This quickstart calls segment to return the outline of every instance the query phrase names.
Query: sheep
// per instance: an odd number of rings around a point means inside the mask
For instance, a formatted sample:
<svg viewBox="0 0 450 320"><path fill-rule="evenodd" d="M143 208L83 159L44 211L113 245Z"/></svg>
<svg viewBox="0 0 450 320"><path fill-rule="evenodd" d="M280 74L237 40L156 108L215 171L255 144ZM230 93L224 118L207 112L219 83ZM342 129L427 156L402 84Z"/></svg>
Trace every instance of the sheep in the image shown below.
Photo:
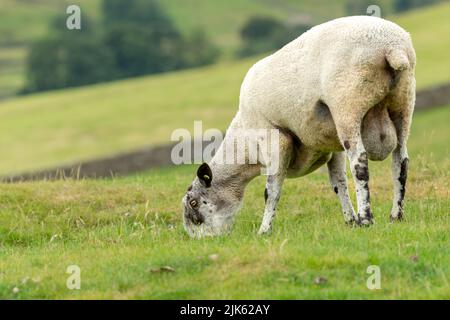
<svg viewBox="0 0 450 320"><path fill-rule="evenodd" d="M197 176L182 199L185 230L193 237L220 235L231 230L235 214L239 210L247 184L260 173L263 162L238 164L220 162L227 150L223 147L235 131L255 128L276 129L280 133L278 153L270 156L278 156L278 171L268 175L265 190L265 208L259 234L265 234L271 230L284 179L302 177L327 163L330 183L341 204L345 222L352 225L367 226L373 223L370 201L368 160L382 161L392 152L392 170L394 189L393 203L390 217L392 221L402 220L408 163L407 143L415 101L415 81L414 72L416 61L415 52L409 34L398 25L380 18L365 16L355 16L336 19L314 27L273 54L261 60L250 68L241 86L239 108L227 131L223 143L209 164L204 163L197 169ZM348 158L357 196L357 215L352 205L347 187L346 158Z"/></svg>

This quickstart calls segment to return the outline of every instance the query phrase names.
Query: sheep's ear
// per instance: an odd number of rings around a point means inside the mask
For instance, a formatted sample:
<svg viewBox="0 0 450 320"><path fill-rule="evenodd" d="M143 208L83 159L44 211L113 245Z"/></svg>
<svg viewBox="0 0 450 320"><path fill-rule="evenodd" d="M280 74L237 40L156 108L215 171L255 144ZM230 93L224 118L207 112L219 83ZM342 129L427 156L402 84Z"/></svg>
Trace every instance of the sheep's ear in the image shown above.
<svg viewBox="0 0 450 320"><path fill-rule="evenodd" d="M207 188L211 186L212 178L212 172L208 164L207 163L203 163L198 169L197 172L197 176L202 184Z"/></svg>

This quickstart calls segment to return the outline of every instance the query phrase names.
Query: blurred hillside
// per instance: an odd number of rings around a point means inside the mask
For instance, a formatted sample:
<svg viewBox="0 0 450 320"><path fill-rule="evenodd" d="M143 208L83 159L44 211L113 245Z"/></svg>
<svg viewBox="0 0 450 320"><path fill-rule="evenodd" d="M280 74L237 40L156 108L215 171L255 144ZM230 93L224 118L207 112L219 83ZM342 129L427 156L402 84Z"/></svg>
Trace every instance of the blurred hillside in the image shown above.
<svg viewBox="0 0 450 320"><path fill-rule="evenodd" d="M291 0L266 0L262 1L246 0L212 1L208 0L172 0L159 2L182 33L189 34L194 30L204 30L214 43L222 49L222 57L227 60L240 44L239 31L248 19L253 16L264 16L273 17L287 23L296 23L315 24L340 16L356 14L364 14L368 4L378 4L382 9L382 15L385 16L401 9L407 9L409 5L433 3L441 0L338 0L334 1L322 0L305 0L301 1ZM25 81L24 63L31 43L42 37L49 32L49 21L58 14L63 14L68 4L78 4L82 9L82 14L96 21L100 20L101 0L0 0L0 99L13 95L23 88ZM398 4L406 3L399 8Z"/></svg>
<svg viewBox="0 0 450 320"><path fill-rule="evenodd" d="M27 171L132 150L146 145L166 143L175 127L191 129L194 120L202 119L205 126L225 129L237 109L239 86L247 70L258 58L253 57L239 62L226 61L214 66L140 78L86 87L32 95L0 103L0 116L3 121L0 127L0 154L7 154L0 163L0 174ZM450 3L406 13L392 18L411 33L418 57L417 74L418 88L433 86L450 81L450 65L448 61L450 42L442 39L449 39L448 18L450 14Z"/></svg>
<svg viewBox="0 0 450 320"><path fill-rule="evenodd" d="M230 0L226 1L204 0L170 0L160 2L179 27L186 31L198 28L204 29L220 43L224 46L234 46L238 40L238 31L249 16L256 15L274 16L283 19L313 19L320 21L339 16L345 15L347 0L326 1L322 0L306 0L302 1L288 0L281 1L275 0L265 0L261 1L249 0ZM64 12L66 7L70 4L75 4L80 6L85 14L95 19L100 17L101 0L1 0L0 21L0 46L26 45L45 34L48 24L52 17L59 13ZM392 13L392 0L374 1L374 3L379 3L387 13Z"/></svg>

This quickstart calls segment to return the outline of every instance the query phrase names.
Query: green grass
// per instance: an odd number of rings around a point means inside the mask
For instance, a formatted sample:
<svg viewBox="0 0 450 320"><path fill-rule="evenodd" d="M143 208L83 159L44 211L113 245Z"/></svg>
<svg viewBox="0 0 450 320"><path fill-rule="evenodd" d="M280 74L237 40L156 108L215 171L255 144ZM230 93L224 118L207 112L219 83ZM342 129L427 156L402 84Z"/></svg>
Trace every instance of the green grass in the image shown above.
<svg viewBox="0 0 450 320"><path fill-rule="evenodd" d="M450 238L449 193L448 120L450 108L422 112L415 116L409 146L411 162L408 185L405 222L391 224L388 219L391 197L389 161L370 164L372 200L376 223L370 228L349 228L344 224L338 201L329 186L326 174L320 170L304 178L289 180L285 183L273 234L265 237L256 236L263 209L264 178L260 177L250 184L246 194L244 207L238 216L234 231L228 236L198 240L189 239L182 229L180 199L193 178L195 167L189 166L154 170L141 174L117 179L0 184L0 299L49 298L106 298L195 299L215 298L304 299L328 298L383 299L450 299ZM74 264L81 268L81 291L66 289L66 267ZM378 265L381 269L381 289L370 291L366 286L368 265ZM175 269L173 273L155 273L150 270L167 265ZM326 283L314 284L315 277L326 277ZM210 259L211 254L217 254L217 259Z"/></svg>

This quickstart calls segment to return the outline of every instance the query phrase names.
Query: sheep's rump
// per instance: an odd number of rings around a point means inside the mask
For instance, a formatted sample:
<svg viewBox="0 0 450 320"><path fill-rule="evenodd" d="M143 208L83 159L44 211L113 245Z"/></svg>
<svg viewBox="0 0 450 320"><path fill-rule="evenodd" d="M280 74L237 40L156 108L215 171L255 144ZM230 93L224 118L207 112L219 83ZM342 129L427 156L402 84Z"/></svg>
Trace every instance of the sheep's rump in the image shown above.
<svg viewBox="0 0 450 320"><path fill-rule="evenodd" d="M297 136L305 147L320 151L327 152L343 150L337 137L335 120L337 115L352 114L361 110L365 116L362 128L363 139L370 158L380 160L387 156L396 143L395 129L389 117L389 109L396 106L397 95L404 91L400 86L413 86L414 78L415 54L409 34L396 24L379 18L364 16L357 16L338 19L316 26L272 55L256 63L247 74L241 88L240 111L244 126L254 128L262 128L274 125L288 129Z"/></svg>

